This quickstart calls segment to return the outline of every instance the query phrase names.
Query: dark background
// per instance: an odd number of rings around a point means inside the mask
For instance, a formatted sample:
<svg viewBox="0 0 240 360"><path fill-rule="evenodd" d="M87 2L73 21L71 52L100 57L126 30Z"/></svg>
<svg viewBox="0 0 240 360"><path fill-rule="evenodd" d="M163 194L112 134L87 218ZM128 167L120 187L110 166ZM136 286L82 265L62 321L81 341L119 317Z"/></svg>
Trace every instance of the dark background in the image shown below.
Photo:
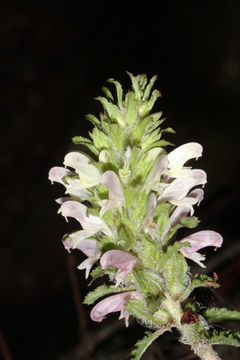
<svg viewBox="0 0 240 360"><path fill-rule="evenodd" d="M168 139L177 145L191 141L200 142L204 147L203 157L195 166L205 169L208 174L208 183L205 189L205 199L195 214L201 218L199 229L210 229L220 232L225 240L222 248L215 254L210 249L208 259L210 273L216 269L222 284L221 290L214 294L204 293L201 300L229 302L232 308L240 310L240 292L238 288L240 272L239 217L239 131L240 61L240 4L238 0L210 1L168 1L155 3L147 2L130 9L130 5L119 1L84 3L78 8L69 2L21 2L21 8L14 3L2 6L0 27L1 129L1 211L0 307L1 349L6 342L13 359L36 360L75 359L73 353L83 337L94 344L96 332L117 322L108 319L104 324L96 324L88 320L90 307L76 308L73 295L68 269L74 259L68 257L60 241L62 235L74 227L73 223L67 224L61 216L56 214L58 206L53 200L63 194L63 189L59 184L51 187L47 177L48 171L52 166L61 165L65 154L72 148L71 137L77 135L86 136L92 125L83 116L88 113L98 114L102 106L92 99L99 95L108 78L112 77L121 82L126 90L131 86L126 72L146 73L148 77L158 74L157 88L162 91L163 97L157 104L167 118L166 125L176 129L176 135L170 135ZM86 359L123 359L143 330L133 324L126 336L118 331L105 339ZM149 352L148 359L187 359L189 348L183 346L181 355L173 352L174 335L158 343L155 357L153 350ZM79 270L76 274L82 298L88 291L83 274ZM224 359L239 359L239 350L222 349ZM84 312L87 325L78 322L77 310ZM82 255L75 254L77 265ZM4 360L11 358L6 349ZM78 354L76 359L84 358Z"/></svg>

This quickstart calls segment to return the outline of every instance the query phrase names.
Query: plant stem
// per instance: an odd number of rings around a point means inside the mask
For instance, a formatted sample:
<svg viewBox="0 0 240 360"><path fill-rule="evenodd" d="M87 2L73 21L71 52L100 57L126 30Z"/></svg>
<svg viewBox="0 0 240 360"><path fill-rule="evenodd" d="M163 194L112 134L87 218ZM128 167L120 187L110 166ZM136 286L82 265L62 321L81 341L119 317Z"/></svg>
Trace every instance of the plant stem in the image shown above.
<svg viewBox="0 0 240 360"><path fill-rule="evenodd" d="M163 301L163 305L167 311L168 311L175 323L176 327L187 341L183 343L186 343L190 345L195 354L199 356L201 360L222 360L218 356L213 349L211 345L203 342L200 338L198 342L198 332L193 331L188 325L181 325L181 318L183 313L180 302L177 300L173 300L168 293Z"/></svg>
<svg viewBox="0 0 240 360"><path fill-rule="evenodd" d="M199 356L201 359L202 360L221 360L220 358L213 349L211 345L204 343L199 343L195 344L192 344L191 347L195 354Z"/></svg>

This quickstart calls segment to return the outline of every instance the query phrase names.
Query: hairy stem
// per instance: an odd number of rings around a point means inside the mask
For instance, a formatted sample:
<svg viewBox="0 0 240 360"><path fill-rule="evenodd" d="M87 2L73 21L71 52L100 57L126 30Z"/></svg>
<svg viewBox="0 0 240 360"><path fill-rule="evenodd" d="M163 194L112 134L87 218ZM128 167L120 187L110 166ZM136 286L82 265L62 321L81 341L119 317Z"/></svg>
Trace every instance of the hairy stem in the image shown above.
<svg viewBox="0 0 240 360"><path fill-rule="evenodd" d="M199 343L195 344L192 344L191 347L195 354L199 356L201 360L221 360L220 358L209 344L203 343Z"/></svg>

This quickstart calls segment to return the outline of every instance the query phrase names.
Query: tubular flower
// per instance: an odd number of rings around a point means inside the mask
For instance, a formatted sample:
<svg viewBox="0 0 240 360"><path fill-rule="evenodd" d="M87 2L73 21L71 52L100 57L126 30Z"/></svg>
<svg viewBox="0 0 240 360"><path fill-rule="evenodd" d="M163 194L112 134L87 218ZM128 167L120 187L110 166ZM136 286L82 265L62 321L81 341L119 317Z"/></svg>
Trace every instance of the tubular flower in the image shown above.
<svg viewBox="0 0 240 360"><path fill-rule="evenodd" d="M175 178L182 176L185 176L191 168L187 168L183 165L189 160L194 158L198 159L202 154L203 149L201 145L195 142L191 142L182 145L178 147L169 153L167 157L168 157L168 169L164 173L170 177Z"/></svg>
<svg viewBox="0 0 240 360"><path fill-rule="evenodd" d="M151 193L149 197L147 212L145 217L143 221L144 230L145 232L150 234L153 240L158 226L157 225L153 220L153 215L156 208L157 202L157 198L155 194L156 193Z"/></svg>
<svg viewBox="0 0 240 360"><path fill-rule="evenodd" d="M215 248L221 247L223 240L222 236L218 233L213 231L205 230L204 231L200 231L188 236L181 240L179 241L182 242L189 242L190 246L191 247L184 247L179 250L184 256L192 260L198 264L200 266L204 268L206 266L200 262L205 260L205 255L203 255L197 252L199 250L206 247L210 246L217 247Z"/></svg>
<svg viewBox="0 0 240 360"><path fill-rule="evenodd" d="M114 171L110 170L105 172L102 176L101 180L101 184L104 185L108 188L109 192L109 200L100 200L99 203L102 208L101 207L100 213L100 217L102 217L105 212L109 210L114 208L118 208L121 214L122 212L122 207L125 207L125 201L124 194L122 188L121 183L118 177Z"/></svg>
<svg viewBox="0 0 240 360"><path fill-rule="evenodd" d="M172 204L177 205L177 207L174 212L171 216L170 219L170 223L172 215L176 217L177 217L178 210L179 212L178 217L183 217L180 215L182 211L188 213L190 212L191 217L194 213L193 205L199 205L202 200L204 195L204 191L203 190L198 188L191 191L186 197L181 200L172 200ZM184 208L185 210L182 209Z"/></svg>
<svg viewBox="0 0 240 360"><path fill-rule="evenodd" d="M126 327L128 327L129 314L127 310L125 310L124 305L127 300L132 300L132 299L136 300L141 299L140 295L135 291L130 291L128 292L122 293L108 297L104 299L95 305L90 314L90 316L93 321L100 322L104 319L106 315L112 312L116 312L120 311L120 315L119 319L120 319L124 318Z"/></svg>
<svg viewBox="0 0 240 360"><path fill-rule="evenodd" d="M90 161L88 157L78 152L70 152L65 156L64 161L64 165L73 168L78 175L81 181L82 185L82 187L86 188L94 186L99 184L101 179L101 175L99 171L94 165L90 164Z"/></svg>
<svg viewBox="0 0 240 360"><path fill-rule="evenodd" d="M63 244L65 248L70 253L70 249L75 248L81 250L88 258L81 263L78 267L78 269L83 270L81 269L86 269L85 278L88 278L91 267L97 262L101 255L101 252L95 239L87 239L81 240L76 244L78 245L74 246L74 241L70 234L69 236L63 238Z"/></svg>
<svg viewBox="0 0 240 360"><path fill-rule="evenodd" d="M161 191L162 187L160 182L160 178L163 173L167 168L168 163L168 159L166 154L161 154L163 155L160 155L154 163L154 164L147 177L145 185L147 191L152 190L159 192Z"/></svg>
<svg viewBox="0 0 240 360"><path fill-rule="evenodd" d="M59 211L65 218L72 217L76 219L81 225L83 229L68 236L70 236L74 241L73 249L77 246L78 242L84 239L88 238L101 230L106 236L112 236L112 232L102 219L98 217L91 215L87 216L87 207L84 205L76 201L66 201L60 207Z"/></svg>
<svg viewBox="0 0 240 360"><path fill-rule="evenodd" d="M177 178L170 183L168 187L164 190L161 196L159 196L158 200L162 202L167 201L175 205L180 205L179 201L183 200L194 186L200 185L204 185L206 182L206 174L203 170L197 169L190 170L190 171L187 177L181 177Z"/></svg>
<svg viewBox="0 0 240 360"><path fill-rule="evenodd" d="M48 177L51 182L51 183L56 182L57 182L65 186L66 189L65 194L69 194L74 200L84 201L87 200L90 194L83 186L82 182L78 179L69 176L75 175L74 174L74 173L67 169L62 167L54 167L50 169L49 173L49 177ZM59 202L61 203L65 201L65 198L60 198L61 199L57 199L58 204ZM66 182L62 181L64 177L67 177Z"/></svg>
<svg viewBox="0 0 240 360"><path fill-rule="evenodd" d="M120 283L131 271L134 266L138 263L140 263L139 259L134 256L129 254L129 253L119 250L110 250L103 254L100 260L101 265L104 270L109 266L113 266L117 268L118 268L118 270L115 276L116 282L116 288Z"/></svg>

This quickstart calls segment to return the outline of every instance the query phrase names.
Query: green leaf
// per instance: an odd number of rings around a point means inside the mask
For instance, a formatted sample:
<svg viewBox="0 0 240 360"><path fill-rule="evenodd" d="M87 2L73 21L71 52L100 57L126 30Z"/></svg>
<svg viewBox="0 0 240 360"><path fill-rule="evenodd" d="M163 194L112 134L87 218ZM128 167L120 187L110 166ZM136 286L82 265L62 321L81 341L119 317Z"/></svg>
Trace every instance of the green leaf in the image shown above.
<svg viewBox="0 0 240 360"><path fill-rule="evenodd" d="M114 286L110 286L102 285L92 291L87 294L83 302L83 303L88 305L92 304L99 298L111 293L113 293L114 289Z"/></svg>
<svg viewBox="0 0 240 360"><path fill-rule="evenodd" d="M101 123L99 119L95 116L91 114L86 115L85 118L90 121L91 121L94 126L99 127L101 126Z"/></svg>
<svg viewBox="0 0 240 360"><path fill-rule="evenodd" d="M76 136L72 138L73 143L76 144L92 144L91 140L87 138L80 136Z"/></svg>
<svg viewBox="0 0 240 360"><path fill-rule="evenodd" d="M85 298L83 303L89 305L93 304L93 303L101 297L102 297L109 294L116 293L126 292L127 291L134 290L135 288L134 286L128 287L121 287L115 288L115 286L111 286L101 285L92 291L87 294Z"/></svg>
<svg viewBox="0 0 240 360"><path fill-rule="evenodd" d="M118 105L121 110L123 109L122 98L123 94L123 90L121 84L119 82L114 80L115 79L110 79L107 81L114 84L116 88L117 96Z"/></svg>
<svg viewBox="0 0 240 360"><path fill-rule="evenodd" d="M161 256L158 248L156 244L146 239L145 238L143 242L142 240L142 249L141 260L144 267L149 268L153 270L157 269L158 271L158 267L160 260L160 256Z"/></svg>
<svg viewBox="0 0 240 360"><path fill-rule="evenodd" d="M153 107L157 99L162 96L160 91L155 89L152 93L150 98L149 101L145 101L139 108L139 114L142 118L143 117L149 114Z"/></svg>
<svg viewBox="0 0 240 360"><path fill-rule="evenodd" d="M230 345L239 347L240 345L240 332L236 332L228 330L219 331L219 330L214 329L213 332L205 332L201 334L201 338L204 340L207 340L208 343L215 345Z"/></svg>
<svg viewBox="0 0 240 360"><path fill-rule="evenodd" d="M216 321L221 321L232 320L239 321L240 319L240 312L236 311L229 310L225 308L219 308L213 307L215 308L209 308L204 312L203 316L209 321L215 322Z"/></svg>
<svg viewBox="0 0 240 360"><path fill-rule="evenodd" d="M182 217L180 220L180 224L185 227L190 228L194 228L198 225L199 221L197 217Z"/></svg>
<svg viewBox="0 0 240 360"><path fill-rule="evenodd" d="M123 115L116 105L111 103L104 97L100 97L102 96L98 97L97 96L96 100L99 100L103 106L103 107L111 121L112 122L116 121L122 126L126 125L125 124L124 118Z"/></svg>
<svg viewBox="0 0 240 360"><path fill-rule="evenodd" d="M92 132L93 133L89 133L90 137L91 137L96 148L100 150L106 148L108 148L109 144L109 139L107 135L105 134L100 130L96 127L95 127Z"/></svg>
<svg viewBox="0 0 240 360"><path fill-rule="evenodd" d="M99 277L100 277L104 276L104 272L101 267L102 266L98 266L96 267L92 270L90 274L92 278L92 281Z"/></svg>
<svg viewBox="0 0 240 360"><path fill-rule="evenodd" d="M163 140L160 140L156 142L153 143L144 149L144 151L147 151L153 148L158 147L173 146L175 145L170 142L162 139Z"/></svg>
<svg viewBox="0 0 240 360"><path fill-rule="evenodd" d="M130 76L130 79L131 77L132 87L133 89L135 94L134 96L137 101L139 101L141 98L141 94L139 90L138 78L140 77L136 76L135 76L129 72L126 73Z"/></svg>
<svg viewBox="0 0 240 360"><path fill-rule="evenodd" d="M133 92L129 92L126 96L125 101L125 106L127 110L126 116L127 122L130 126L131 125L136 122L137 116L137 102L136 100Z"/></svg>
<svg viewBox="0 0 240 360"><path fill-rule="evenodd" d="M157 76L156 75L151 78L149 83L146 88L143 96L143 100L148 100L150 95L151 90L154 84L157 79Z"/></svg>
<svg viewBox="0 0 240 360"><path fill-rule="evenodd" d="M97 148L93 145L91 140L87 138L85 138L81 136L76 136L72 138L73 143L77 145L80 144L85 146L88 147L91 152L97 156L99 155L99 152Z"/></svg>
<svg viewBox="0 0 240 360"><path fill-rule="evenodd" d="M186 281L186 278L188 270L188 266L184 257L182 254L175 253L168 261L165 266L164 269L164 276L167 286L169 292L173 299L179 299L183 293L185 289L184 285Z"/></svg>
<svg viewBox="0 0 240 360"><path fill-rule="evenodd" d="M107 99L108 99L112 102L114 102L114 99L110 91L107 87L103 86L102 90Z"/></svg>
<svg viewBox="0 0 240 360"><path fill-rule="evenodd" d="M150 312L147 307L147 305L145 301L141 300L128 300L125 304L125 308L131 315L140 320L148 327L153 327L160 328L158 327L164 325L168 322L169 317L167 313L165 313L165 318L162 316L161 318L160 316L155 318L154 317Z"/></svg>
<svg viewBox="0 0 240 360"><path fill-rule="evenodd" d="M175 130L170 127L160 130L163 132L161 133L176 133Z"/></svg>
<svg viewBox="0 0 240 360"><path fill-rule="evenodd" d="M134 271L134 275L141 289L141 291L145 293L145 294L149 294L153 296L157 296L160 295L163 290L163 280L160 276L153 272L145 269L140 269L140 267L136 267Z"/></svg>
<svg viewBox="0 0 240 360"><path fill-rule="evenodd" d="M196 274L193 279L191 283L186 289L182 297L183 300L187 298L192 291L196 288L201 287L212 287L216 288L219 287L219 284L212 278L204 274L199 274L201 275Z"/></svg>
<svg viewBox="0 0 240 360"><path fill-rule="evenodd" d="M142 91L144 90L147 83L147 76L145 74L141 74L137 76L139 85L139 87L141 90Z"/></svg>
<svg viewBox="0 0 240 360"><path fill-rule="evenodd" d="M180 242L176 241L173 245L168 245L166 251L161 254L161 262L159 268L160 269L164 268L164 267L169 259L180 249L183 247L189 247L189 243L187 242Z"/></svg>
<svg viewBox="0 0 240 360"><path fill-rule="evenodd" d="M135 345L135 349L131 352L131 356L132 356L131 360L139 360L148 347L162 334L166 331L169 331L169 328L165 327L162 327L162 328L154 332L146 331L145 334L144 338L138 341Z"/></svg>

